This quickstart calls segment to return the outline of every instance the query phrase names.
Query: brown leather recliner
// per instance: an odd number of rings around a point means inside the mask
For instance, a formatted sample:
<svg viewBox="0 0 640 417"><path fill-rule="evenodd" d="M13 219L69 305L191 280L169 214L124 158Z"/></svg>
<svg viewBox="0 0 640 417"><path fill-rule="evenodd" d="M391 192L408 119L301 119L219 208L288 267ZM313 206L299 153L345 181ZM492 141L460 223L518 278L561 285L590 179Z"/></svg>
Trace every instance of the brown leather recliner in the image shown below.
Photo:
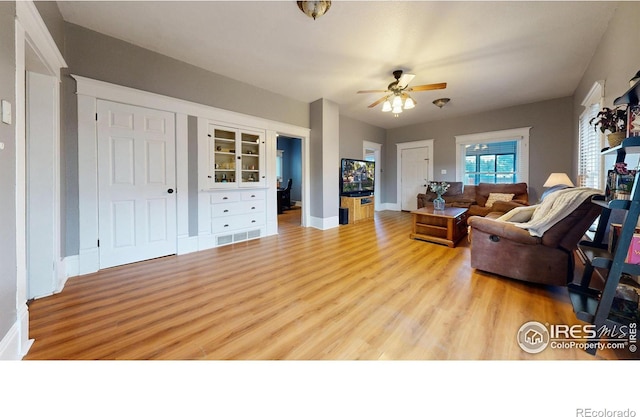
<svg viewBox="0 0 640 417"><path fill-rule="evenodd" d="M591 198L588 198L566 217L554 225L540 237L531 236L529 231L508 223L489 218L473 216L468 219L470 229L471 251L471 267L484 271L520 280L543 284L564 286L573 280L574 262L573 252L584 235L601 211L601 207L591 202Z"/></svg>

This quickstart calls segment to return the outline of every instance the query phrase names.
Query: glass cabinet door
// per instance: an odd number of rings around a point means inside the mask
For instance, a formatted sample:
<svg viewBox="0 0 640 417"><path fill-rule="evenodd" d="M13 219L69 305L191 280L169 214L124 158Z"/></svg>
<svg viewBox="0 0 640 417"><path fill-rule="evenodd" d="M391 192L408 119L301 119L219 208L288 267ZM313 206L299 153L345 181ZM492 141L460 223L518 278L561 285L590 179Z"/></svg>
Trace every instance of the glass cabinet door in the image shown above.
<svg viewBox="0 0 640 417"><path fill-rule="evenodd" d="M214 128L211 149L212 154L214 187L224 184L231 184L236 182L236 131Z"/></svg>
<svg viewBox="0 0 640 417"><path fill-rule="evenodd" d="M261 156L262 150L260 134L254 133L242 132L240 133L241 141L241 184L246 185L256 184L261 182L262 176Z"/></svg>

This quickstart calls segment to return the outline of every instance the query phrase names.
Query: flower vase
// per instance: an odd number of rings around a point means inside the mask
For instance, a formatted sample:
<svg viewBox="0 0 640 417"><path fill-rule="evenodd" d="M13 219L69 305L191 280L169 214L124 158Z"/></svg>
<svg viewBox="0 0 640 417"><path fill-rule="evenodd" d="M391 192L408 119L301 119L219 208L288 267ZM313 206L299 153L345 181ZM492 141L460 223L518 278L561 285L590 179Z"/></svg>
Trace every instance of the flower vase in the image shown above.
<svg viewBox="0 0 640 417"><path fill-rule="evenodd" d="M437 194L437 197L433 200L434 210L444 210L445 208L445 201L441 196L441 194Z"/></svg>

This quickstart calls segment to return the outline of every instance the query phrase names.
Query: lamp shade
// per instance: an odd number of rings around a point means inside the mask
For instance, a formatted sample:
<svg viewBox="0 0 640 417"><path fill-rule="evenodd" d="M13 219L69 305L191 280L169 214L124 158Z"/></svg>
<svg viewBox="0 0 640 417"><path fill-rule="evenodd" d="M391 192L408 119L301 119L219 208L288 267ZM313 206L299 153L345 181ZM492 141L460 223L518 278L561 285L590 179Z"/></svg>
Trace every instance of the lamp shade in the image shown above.
<svg viewBox="0 0 640 417"><path fill-rule="evenodd" d="M407 96L406 100L405 98L404 109L411 109L415 107L415 103L411 97L409 96Z"/></svg>
<svg viewBox="0 0 640 417"><path fill-rule="evenodd" d="M382 112L388 112L392 110L392 107L390 102L387 98L384 103L382 108Z"/></svg>
<svg viewBox="0 0 640 417"><path fill-rule="evenodd" d="M542 187L551 187L559 185L565 185L570 187L574 187L574 185L566 173L551 173Z"/></svg>

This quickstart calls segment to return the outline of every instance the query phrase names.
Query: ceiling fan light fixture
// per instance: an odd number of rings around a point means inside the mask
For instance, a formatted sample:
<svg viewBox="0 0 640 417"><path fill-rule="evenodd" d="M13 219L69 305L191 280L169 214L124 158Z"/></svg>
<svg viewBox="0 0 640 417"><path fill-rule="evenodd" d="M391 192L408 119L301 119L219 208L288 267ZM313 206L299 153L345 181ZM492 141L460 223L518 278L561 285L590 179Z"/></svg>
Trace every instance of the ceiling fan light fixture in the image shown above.
<svg viewBox="0 0 640 417"><path fill-rule="evenodd" d="M405 110L414 108L415 107L415 103L413 99L409 96L407 96L406 100L405 98L404 108Z"/></svg>
<svg viewBox="0 0 640 417"><path fill-rule="evenodd" d="M331 0L319 0L317 1L297 1L297 4L300 10L308 16L313 18L315 21L317 17L323 16L329 9L331 5Z"/></svg>
<svg viewBox="0 0 640 417"><path fill-rule="evenodd" d="M395 107L394 105L392 112L394 114L398 114L403 112L402 108L401 106Z"/></svg>
<svg viewBox="0 0 640 417"><path fill-rule="evenodd" d="M403 105L401 97L398 95L396 95L393 99L392 105L394 109L398 107L401 108L402 108L402 104Z"/></svg>
<svg viewBox="0 0 640 417"><path fill-rule="evenodd" d="M440 98L433 101L433 104L440 108L444 107L450 100L449 98Z"/></svg>
<svg viewBox="0 0 640 417"><path fill-rule="evenodd" d="M382 108L382 112L388 112L392 110L392 106L389 100L385 100Z"/></svg>

